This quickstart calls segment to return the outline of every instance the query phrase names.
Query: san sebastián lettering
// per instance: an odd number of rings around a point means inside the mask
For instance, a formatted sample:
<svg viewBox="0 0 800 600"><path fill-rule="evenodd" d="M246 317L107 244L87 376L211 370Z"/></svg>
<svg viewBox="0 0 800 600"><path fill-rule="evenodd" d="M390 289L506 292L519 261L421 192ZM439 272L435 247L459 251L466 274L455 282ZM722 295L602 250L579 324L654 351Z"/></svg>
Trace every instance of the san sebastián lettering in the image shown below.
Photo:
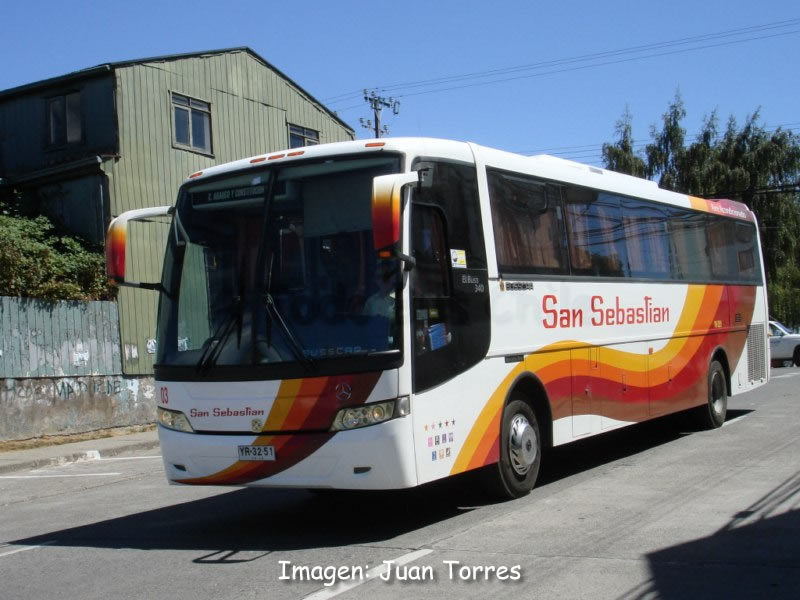
<svg viewBox="0 0 800 600"><path fill-rule="evenodd" d="M550 294L542 297L542 311L546 317L542 320L542 324L546 329L561 328L575 328L582 327L586 324L596 327L622 325L632 325L668 322L670 318L670 311L669 307L655 305L651 296L644 296L641 302L633 305L625 305L620 297L616 296L613 302L610 306L602 296L596 295L591 297L589 305L589 316L585 318L585 309L573 307L569 308L560 307L557 296Z"/></svg>
<svg viewBox="0 0 800 600"><path fill-rule="evenodd" d="M265 411L262 409L255 409L250 407L246 407L243 409L219 408L215 407L211 411L195 409L196 408L191 409L189 415L191 417L207 417L211 416L216 417L238 417L261 416L265 416Z"/></svg>

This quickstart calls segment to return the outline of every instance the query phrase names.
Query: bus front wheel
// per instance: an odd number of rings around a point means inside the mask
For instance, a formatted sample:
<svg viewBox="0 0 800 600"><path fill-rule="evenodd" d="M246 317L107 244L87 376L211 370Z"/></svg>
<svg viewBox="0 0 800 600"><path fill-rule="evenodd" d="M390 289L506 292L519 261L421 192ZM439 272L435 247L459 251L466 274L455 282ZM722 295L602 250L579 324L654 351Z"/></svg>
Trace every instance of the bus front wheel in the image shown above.
<svg viewBox="0 0 800 600"><path fill-rule="evenodd" d="M727 386L725 372L719 361L715 360L709 365L708 382L708 397L705 405L698 407L697 412L698 420L700 425L705 428L710 429L718 428L724 423L727 411Z"/></svg>
<svg viewBox="0 0 800 600"><path fill-rule="evenodd" d="M528 403L518 398L510 401L503 410L500 437L500 455L498 463L490 469L491 486L498 495L508 498L517 498L528 494L535 485L541 462L541 439L536 415Z"/></svg>

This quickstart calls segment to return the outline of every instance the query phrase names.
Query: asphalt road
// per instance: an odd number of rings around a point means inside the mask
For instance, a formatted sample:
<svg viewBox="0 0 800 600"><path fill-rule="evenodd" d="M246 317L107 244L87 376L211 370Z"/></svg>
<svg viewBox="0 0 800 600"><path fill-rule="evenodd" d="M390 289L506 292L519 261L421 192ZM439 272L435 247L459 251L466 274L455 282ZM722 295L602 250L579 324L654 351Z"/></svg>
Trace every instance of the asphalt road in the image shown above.
<svg viewBox="0 0 800 600"><path fill-rule="evenodd" d="M474 479L466 477L402 492L314 494L302 491L170 487L166 484L157 451L0 476L0 598L117 598L222 599L271 598L520 598L800 598L800 368L773 369L773 381L764 388L730 400L728 422L717 431L692 432L672 418L633 427L557 449L549 455L538 486L526 499L494 504L475 490Z"/></svg>

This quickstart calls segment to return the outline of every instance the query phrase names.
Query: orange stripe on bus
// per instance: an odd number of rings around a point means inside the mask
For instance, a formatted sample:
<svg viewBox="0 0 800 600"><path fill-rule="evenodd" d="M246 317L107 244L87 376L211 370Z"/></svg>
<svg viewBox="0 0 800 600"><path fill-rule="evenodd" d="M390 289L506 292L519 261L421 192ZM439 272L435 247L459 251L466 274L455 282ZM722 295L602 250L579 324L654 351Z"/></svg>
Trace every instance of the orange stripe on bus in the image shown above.
<svg viewBox="0 0 800 600"><path fill-rule="evenodd" d="M623 370L628 377L627 384L632 388L646 389L665 384L669 379L673 379L693 361L707 336L695 334L699 331L706 332L711 331L711 325L724 305L723 301L724 285L689 285L681 314L672 335L663 348L649 355L640 355L605 347L601 353L597 381L615 382L615 374ZM557 348L547 347L529 356L508 374L490 397L471 429L454 463L451 475L487 464L487 459L496 460L496 443L499 438L501 416L508 390L519 375L524 372L534 372L544 385L572 375L572 362L560 352L547 352ZM578 343L561 341L559 347L571 343L573 347ZM671 376L665 368L668 364L671 368Z"/></svg>
<svg viewBox="0 0 800 600"><path fill-rule="evenodd" d="M281 383L269 415L262 430L265 431L277 431L282 430L284 424L302 383L300 378L295 380L286 380ZM284 400L292 397L293 401Z"/></svg>

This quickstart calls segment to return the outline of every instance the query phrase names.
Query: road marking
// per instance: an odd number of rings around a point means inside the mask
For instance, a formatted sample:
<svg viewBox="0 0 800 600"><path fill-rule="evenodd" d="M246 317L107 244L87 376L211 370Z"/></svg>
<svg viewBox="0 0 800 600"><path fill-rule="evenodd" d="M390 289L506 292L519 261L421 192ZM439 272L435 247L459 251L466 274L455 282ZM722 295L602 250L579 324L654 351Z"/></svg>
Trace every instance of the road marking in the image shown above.
<svg viewBox="0 0 800 600"><path fill-rule="evenodd" d="M55 540L51 541L47 541L42 543L42 544L30 546L21 547L11 551L0 553L0 558L2 557L9 556L14 554L31 550L54 544Z"/></svg>
<svg viewBox="0 0 800 600"><path fill-rule="evenodd" d="M80 477L92 477L115 476L121 475L121 473L115 472L110 473L80 474L69 474L47 475L29 475L7 476L0 476L0 479L28 479L51 478Z"/></svg>
<svg viewBox="0 0 800 600"><path fill-rule="evenodd" d="M795 373L790 373L782 375L772 376L771 379L789 378L792 377L800 376L800 372L793 372Z"/></svg>
<svg viewBox="0 0 800 600"><path fill-rule="evenodd" d="M46 473L56 471L60 469L72 468L77 464L84 464L87 462L102 462L113 461L140 460L161 459L161 455L151 456L129 457L111 457L105 458L101 457L97 451L91 451L85 456L71 462L65 462L61 464L56 464L45 466L41 468L31 470L30 473Z"/></svg>
<svg viewBox="0 0 800 600"><path fill-rule="evenodd" d="M149 456L127 457L111 457L105 458L101 457L96 460L103 461L116 461L137 460L162 459L162 455L157 455L153 456Z"/></svg>
<svg viewBox="0 0 800 600"><path fill-rule="evenodd" d="M334 597L351 590L380 576L388 571L390 566L384 563L379 566L368 570L364 579L350 582L341 582L336 585L329 588L320 590L305 597L305 600L326 600ZM393 560L393 566L400 566L414 561L433 552L433 549L422 549L402 556Z"/></svg>

